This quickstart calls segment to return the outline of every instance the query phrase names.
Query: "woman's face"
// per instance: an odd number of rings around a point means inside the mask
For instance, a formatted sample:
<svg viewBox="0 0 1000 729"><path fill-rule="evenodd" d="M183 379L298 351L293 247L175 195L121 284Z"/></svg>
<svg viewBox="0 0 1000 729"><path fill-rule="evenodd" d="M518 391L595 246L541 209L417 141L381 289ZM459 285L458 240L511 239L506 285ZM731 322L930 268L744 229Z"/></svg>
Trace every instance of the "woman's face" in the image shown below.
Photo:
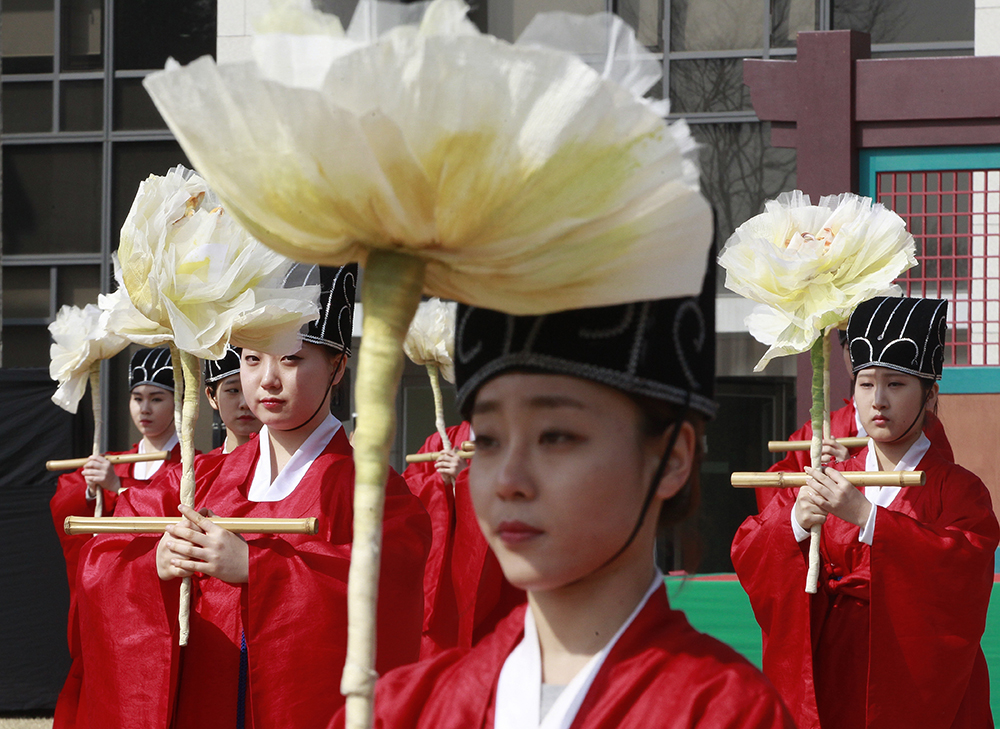
<svg viewBox="0 0 1000 729"><path fill-rule="evenodd" d="M310 343L303 343L298 351L281 355L274 355L243 348L240 373L243 394L250 409L263 425L276 430L287 430L300 427L311 419L319 422L326 417L326 411L321 407L331 387L339 381L343 371L340 357L332 357L326 348Z"/></svg>
<svg viewBox="0 0 1000 729"><path fill-rule="evenodd" d="M920 379L915 376L883 367L874 366L858 371L855 389L855 403L864 429L875 441L888 443L898 441L898 445L908 445L917 439L921 432L924 408L933 406L937 388L935 383L927 400Z"/></svg>
<svg viewBox="0 0 1000 729"><path fill-rule="evenodd" d="M147 384L135 386L132 390L130 396L130 413L135 426L147 441L153 441L169 438L175 431L174 414L174 396L172 392L156 386Z"/></svg>
<svg viewBox="0 0 1000 729"><path fill-rule="evenodd" d="M233 433L237 438L246 439L251 435L260 431L262 424L251 411L243 395L240 373L229 376L217 383L214 397L209 391L207 394L210 405L220 413L220 417L225 425L228 432Z"/></svg>
<svg viewBox="0 0 1000 729"><path fill-rule="evenodd" d="M625 544L637 521L646 492L661 455L662 439L640 435L640 409L629 397L612 388L571 376L510 373L492 379L478 391L471 422L476 436L476 452L470 468L470 488L479 523L509 582L529 591L554 589L577 581L597 571ZM652 545L657 507L655 501L641 533L619 560L638 553L652 565Z"/></svg>

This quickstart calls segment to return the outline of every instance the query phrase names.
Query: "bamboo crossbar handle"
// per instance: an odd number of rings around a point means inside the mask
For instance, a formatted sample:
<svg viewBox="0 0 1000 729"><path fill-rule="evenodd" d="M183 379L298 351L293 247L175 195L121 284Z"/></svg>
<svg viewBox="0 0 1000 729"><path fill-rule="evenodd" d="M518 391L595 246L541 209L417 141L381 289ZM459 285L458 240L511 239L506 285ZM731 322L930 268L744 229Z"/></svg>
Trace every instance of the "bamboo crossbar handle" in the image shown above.
<svg viewBox="0 0 1000 729"><path fill-rule="evenodd" d="M872 472L841 472L848 482L856 486L895 486L904 487L926 485L926 474L922 471L874 471ZM736 488L774 488L799 487L805 484L809 476L803 472L734 472L731 477L731 485Z"/></svg>
<svg viewBox="0 0 1000 729"><path fill-rule="evenodd" d="M768 441L768 452L810 451L811 441L806 440L804 441ZM868 444L868 437L846 437L836 439L837 443L848 448L859 448Z"/></svg>
<svg viewBox="0 0 1000 729"><path fill-rule="evenodd" d="M149 453L137 454L106 455L105 458L112 464L122 464L162 460L166 461L170 459L170 451L158 451ZM73 470L83 467L90 458L83 458L60 460L51 460L46 462L46 469L50 471Z"/></svg>
<svg viewBox="0 0 1000 729"><path fill-rule="evenodd" d="M470 453L474 453L475 449L475 441L463 441L461 445L461 451L466 451Z"/></svg>
<svg viewBox="0 0 1000 729"><path fill-rule="evenodd" d="M440 451L432 452L412 454L407 455L405 458L406 463L420 463L434 461L442 454L441 450ZM471 459L474 454L472 451L462 450L458 452L458 457L465 459Z"/></svg>
<svg viewBox="0 0 1000 729"><path fill-rule="evenodd" d="M178 523L179 517L105 517L101 518L70 516L64 520L64 530L67 535L85 534L116 534L123 533L162 534L168 526ZM318 530L318 519L314 517L297 519L291 518L229 518L215 517L210 520L227 531L239 534L316 534Z"/></svg>

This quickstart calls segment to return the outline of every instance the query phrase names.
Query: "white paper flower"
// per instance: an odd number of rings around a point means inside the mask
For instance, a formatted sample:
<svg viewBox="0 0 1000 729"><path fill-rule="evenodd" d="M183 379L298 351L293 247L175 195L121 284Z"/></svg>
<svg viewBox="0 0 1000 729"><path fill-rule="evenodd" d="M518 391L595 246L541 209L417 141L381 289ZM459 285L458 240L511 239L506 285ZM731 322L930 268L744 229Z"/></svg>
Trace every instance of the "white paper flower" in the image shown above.
<svg viewBox="0 0 1000 729"><path fill-rule="evenodd" d="M208 360L223 356L227 344L266 350L282 350L294 346L299 326L317 317L317 288L283 289L282 278L292 262L259 243L223 210L203 179L179 166L162 177L152 175L141 184L123 228L116 260L116 274L134 309L119 299L106 301L115 330L135 342L149 346L171 340L181 350Z"/></svg>
<svg viewBox="0 0 1000 729"><path fill-rule="evenodd" d="M52 398L53 402L71 413L76 413L79 402L85 393L92 365L117 354L127 346L128 340L110 331L107 326L107 318L99 308L91 303L82 308L65 305L60 309L54 321L48 327L54 341L50 348L50 377L60 384Z"/></svg>
<svg viewBox="0 0 1000 729"><path fill-rule="evenodd" d="M442 377L449 382L455 383L453 355L456 310L458 305L454 302L445 302L435 297L427 301L421 302L411 323L403 346L405 354L417 365L436 365Z"/></svg>
<svg viewBox="0 0 1000 729"><path fill-rule="evenodd" d="M335 265L366 260L373 249L410 253L426 261L424 293L521 314L697 293L703 277L705 248L711 237L711 212L698 190L695 144L683 122L668 125L633 92L606 78L571 53L540 47L539 34L532 34L530 46L519 47L482 34L465 17L467 7L459 0L434 0L419 26L399 26L370 41L354 26L344 35L332 24L272 20L271 27L324 28L309 35L268 34L255 39L256 62L217 65L208 57L146 77L145 86L199 172L209 180L228 210L269 246L297 260ZM632 79L619 65L608 64L610 76ZM357 13L378 12L364 2Z"/></svg>
<svg viewBox="0 0 1000 729"><path fill-rule="evenodd" d="M766 203L764 212L741 225L727 242L718 262L727 270L726 288L760 303L745 320L751 334L770 348L754 369L760 372L773 357L805 352L825 330L846 320L858 304L877 295L899 295L899 288L892 283L899 275L916 264L914 239L906 229L904 221L895 213L871 200L848 193L822 198L818 205L811 205L808 196L796 190Z"/></svg>

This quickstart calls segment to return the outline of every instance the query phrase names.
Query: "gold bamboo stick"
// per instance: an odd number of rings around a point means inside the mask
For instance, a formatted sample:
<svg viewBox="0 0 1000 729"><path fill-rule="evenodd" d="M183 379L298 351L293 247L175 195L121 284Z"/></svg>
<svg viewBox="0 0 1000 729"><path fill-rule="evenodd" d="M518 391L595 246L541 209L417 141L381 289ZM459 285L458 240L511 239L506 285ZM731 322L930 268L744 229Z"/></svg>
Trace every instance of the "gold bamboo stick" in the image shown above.
<svg viewBox="0 0 1000 729"><path fill-rule="evenodd" d="M412 454L407 455L405 458L406 463L420 463L434 461L441 456L442 451L434 451L436 452L431 452ZM458 456L467 460L472 458L474 454L472 451L462 450L458 452Z"/></svg>
<svg viewBox="0 0 1000 729"><path fill-rule="evenodd" d="M151 453L133 454L105 455L106 459L112 464L117 464L164 460L170 460L170 451L156 451ZM46 462L46 469L50 471L73 470L83 467L90 457L61 460L51 460Z"/></svg>
<svg viewBox="0 0 1000 729"><path fill-rule="evenodd" d="M857 486L896 486L903 487L924 485L926 481L925 471L892 471L850 472L840 472L850 484ZM734 472L731 476L731 485L736 488L772 488L799 487L805 484L809 476L803 472Z"/></svg>
<svg viewBox="0 0 1000 729"><path fill-rule="evenodd" d="M158 534L163 533L168 526L178 523L182 517L106 517L100 518L69 516L64 520L64 530L67 535L84 534L112 534L127 533ZM240 534L316 534L318 530L318 519L314 517L296 519L292 518L236 518L212 517L211 521L227 531Z"/></svg>
<svg viewBox="0 0 1000 729"><path fill-rule="evenodd" d="M466 451L474 454L475 448L475 441L463 441L460 448L461 451Z"/></svg>
<svg viewBox="0 0 1000 729"><path fill-rule="evenodd" d="M812 441L806 440L804 441L768 441L768 448L769 452L809 451L811 442ZM836 442L848 448L859 448L868 444L868 437L846 437L835 439Z"/></svg>

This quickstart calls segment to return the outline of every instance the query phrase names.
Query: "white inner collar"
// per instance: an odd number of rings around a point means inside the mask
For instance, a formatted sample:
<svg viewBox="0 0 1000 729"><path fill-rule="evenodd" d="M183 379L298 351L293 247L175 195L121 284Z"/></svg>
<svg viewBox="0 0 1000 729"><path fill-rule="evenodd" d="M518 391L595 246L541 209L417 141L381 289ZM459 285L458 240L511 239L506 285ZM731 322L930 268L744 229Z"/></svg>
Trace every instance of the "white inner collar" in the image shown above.
<svg viewBox="0 0 1000 729"><path fill-rule="evenodd" d="M134 464L133 473L133 478L137 480L149 480L162 467L165 461L152 461L138 462ZM179 442L178 434L175 432L161 450L170 452L176 447ZM138 449L138 454L153 452L147 445L144 438L139 440Z"/></svg>
<svg viewBox="0 0 1000 729"><path fill-rule="evenodd" d="M341 422L330 413L316 428L296 451L284 467L272 480L271 467L272 446L267 426L263 426L257 439L259 455L248 495L249 501L262 502L280 501L292 493L316 458L322 453L341 426Z"/></svg>
<svg viewBox="0 0 1000 729"><path fill-rule="evenodd" d="M540 717L542 682L540 646L535 623L530 606L525 613L524 638L506 659L498 680L494 729L567 729L572 723L597 674L614 646L657 590L665 590L664 576L658 569L653 582L640 602L604 648L587 663L564 689L544 718Z"/></svg>

